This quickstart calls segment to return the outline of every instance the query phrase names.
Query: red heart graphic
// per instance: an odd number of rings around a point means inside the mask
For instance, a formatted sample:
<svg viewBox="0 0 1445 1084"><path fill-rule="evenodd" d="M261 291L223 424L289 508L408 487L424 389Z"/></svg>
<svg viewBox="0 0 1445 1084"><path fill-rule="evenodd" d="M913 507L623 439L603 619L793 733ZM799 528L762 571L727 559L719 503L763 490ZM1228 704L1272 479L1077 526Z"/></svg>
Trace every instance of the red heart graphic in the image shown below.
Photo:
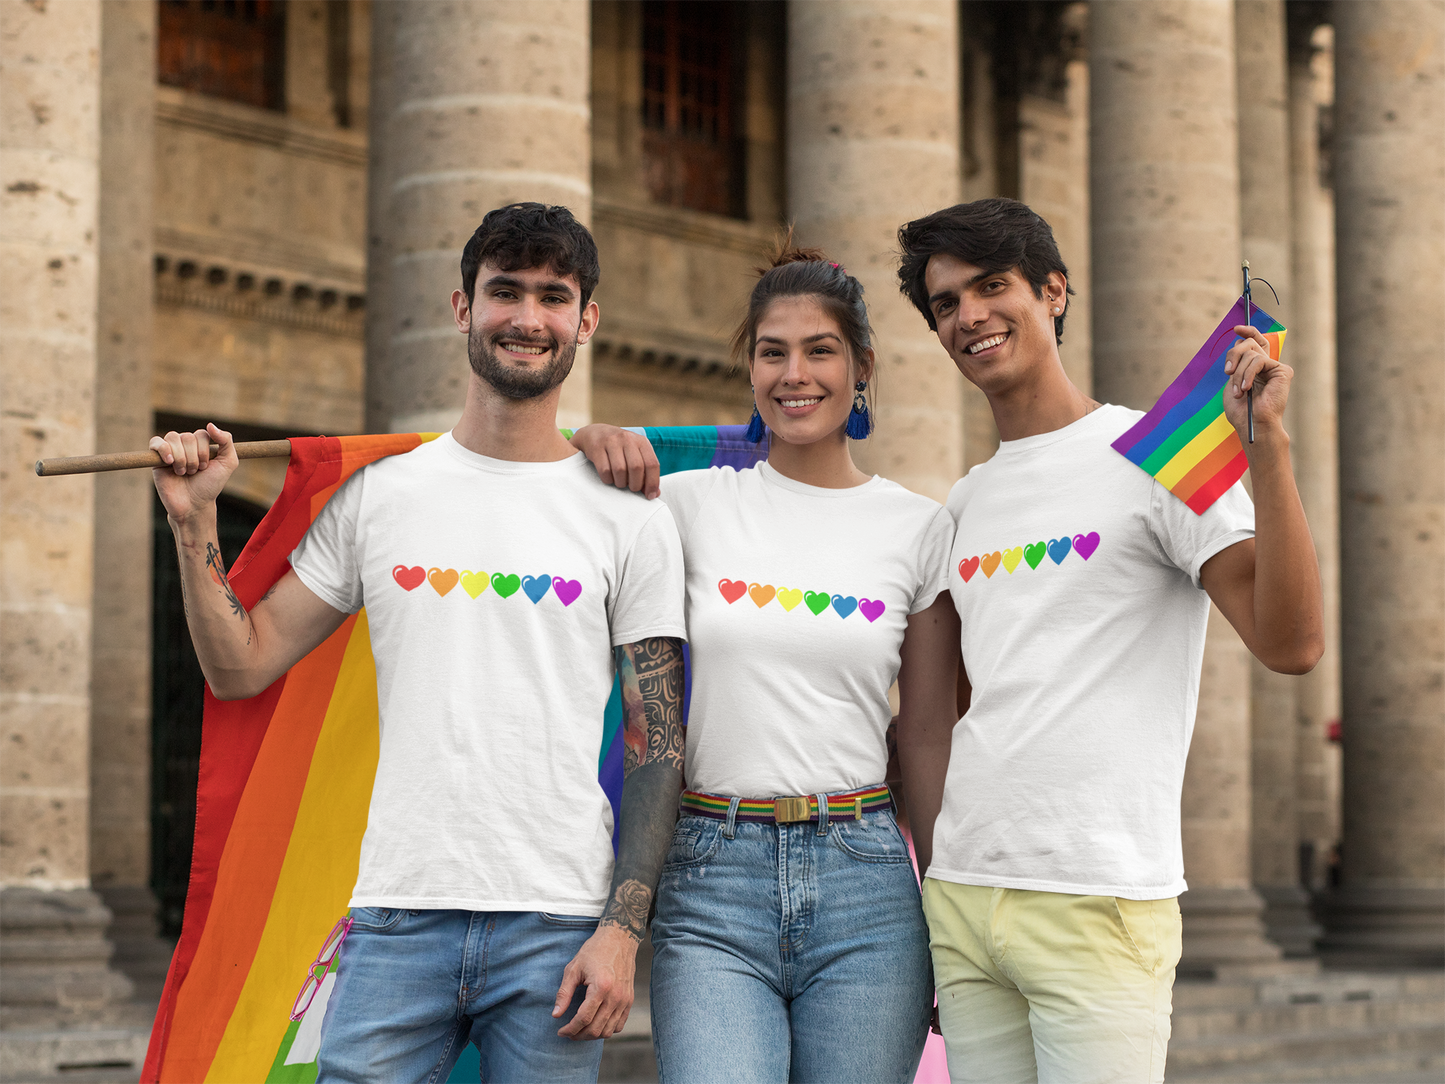
<svg viewBox="0 0 1445 1084"><path fill-rule="evenodd" d="M720 592L729 604L734 603L747 592L747 584L743 581L736 581L724 578L719 581L718 586Z"/></svg>
<svg viewBox="0 0 1445 1084"><path fill-rule="evenodd" d="M980 557L974 556L961 561L958 567L959 573L966 584L978 570L980 563Z"/></svg>
<svg viewBox="0 0 1445 1084"><path fill-rule="evenodd" d="M410 567L399 564L393 568L392 573L394 579L404 589L410 592L426 580L426 570L420 566Z"/></svg>

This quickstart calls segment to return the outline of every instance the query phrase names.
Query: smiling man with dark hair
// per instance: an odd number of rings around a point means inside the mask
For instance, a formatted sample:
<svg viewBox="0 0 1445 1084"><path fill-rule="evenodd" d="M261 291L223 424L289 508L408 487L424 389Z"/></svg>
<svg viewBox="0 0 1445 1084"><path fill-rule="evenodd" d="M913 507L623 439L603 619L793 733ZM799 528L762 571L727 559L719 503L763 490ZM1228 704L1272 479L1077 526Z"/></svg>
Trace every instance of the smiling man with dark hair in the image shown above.
<svg viewBox="0 0 1445 1084"><path fill-rule="evenodd" d="M444 1080L469 1040L480 1048L483 1080L596 1081L603 1039L621 1029L632 1003L635 957L677 814L682 775L683 568L679 538L669 510L607 486L556 429L557 400L577 349L597 328L597 252L590 235L565 208L519 203L490 212L466 248L462 287L451 296L457 330L467 336L470 369L462 418L450 434L359 469L331 497L290 559L292 568L249 613L234 600L216 546L215 500L238 461L230 436L216 427L152 440L167 465L153 472L177 542L192 638L211 689L224 700L256 696L364 606L378 678L380 753L346 939L322 1029L318 1081ZM623 681L625 776L616 860L611 807L597 776L605 707L617 674Z"/></svg>
<svg viewBox="0 0 1445 1084"><path fill-rule="evenodd" d="M1292 474L1283 417L1292 370L1272 359L1260 332L1240 326L1226 363L1225 416L1237 430L1245 426L1245 393L1253 389L1256 440L1247 446L1255 503L1238 483L1200 515L1109 446L1142 416L1139 412L1094 401L1067 378L1057 351L1070 287L1048 223L1020 202L993 198L946 209L900 228L900 284L963 375L987 395L1002 440L997 453L955 485L946 504L957 523L949 585L961 620L960 721L924 757L944 777L909 803L915 825L934 824L932 837L917 839L942 1025L954 1081L1162 1081L1174 974L1182 946L1178 895L1185 890L1179 800L1195 714L1210 601L1218 607L1259 660L1278 672L1306 673L1322 653L1322 594L1315 554Z"/></svg>

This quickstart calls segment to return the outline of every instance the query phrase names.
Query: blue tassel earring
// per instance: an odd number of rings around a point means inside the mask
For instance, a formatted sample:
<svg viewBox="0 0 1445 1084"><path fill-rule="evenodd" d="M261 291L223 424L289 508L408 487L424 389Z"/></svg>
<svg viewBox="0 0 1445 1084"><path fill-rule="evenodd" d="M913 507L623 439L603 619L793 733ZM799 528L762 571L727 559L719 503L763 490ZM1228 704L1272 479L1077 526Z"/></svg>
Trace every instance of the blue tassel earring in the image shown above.
<svg viewBox="0 0 1445 1084"><path fill-rule="evenodd" d="M759 443L765 435L765 426L755 404L755 406L745 434L747 440L752 443Z"/></svg>
<svg viewBox="0 0 1445 1084"><path fill-rule="evenodd" d="M864 394L867 385L866 381L860 380L855 386L855 398L847 421L846 432L848 437L855 440L864 440L871 434L873 423Z"/></svg>

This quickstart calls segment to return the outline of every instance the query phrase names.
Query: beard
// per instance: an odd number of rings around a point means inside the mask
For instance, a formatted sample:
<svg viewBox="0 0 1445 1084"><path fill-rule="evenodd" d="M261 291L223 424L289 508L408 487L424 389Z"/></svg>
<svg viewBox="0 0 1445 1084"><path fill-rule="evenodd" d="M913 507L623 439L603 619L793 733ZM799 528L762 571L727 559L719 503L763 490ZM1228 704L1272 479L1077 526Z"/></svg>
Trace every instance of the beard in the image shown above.
<svg viewBox="0 0 1445 1084"><path fill-rule="evenodd" d="M548 393L563 382L573 367L578 344L576 338L564 345L559 345L555 339L538 340L512 333L504 332L484 338L479 328L474 327L468 338L469 363L473 372L505 397L518 400L531 399ZM496 353L496 345L502 338L543 347L551 352L552 361L543 368L526 368L504 362Z"/></svg>

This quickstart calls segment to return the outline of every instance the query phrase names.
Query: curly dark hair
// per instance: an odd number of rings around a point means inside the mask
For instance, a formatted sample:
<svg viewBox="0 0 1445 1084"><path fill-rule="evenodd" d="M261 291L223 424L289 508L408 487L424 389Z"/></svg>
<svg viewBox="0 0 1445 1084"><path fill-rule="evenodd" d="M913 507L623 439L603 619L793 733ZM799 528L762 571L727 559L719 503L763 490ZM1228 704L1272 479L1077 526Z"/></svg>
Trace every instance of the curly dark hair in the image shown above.
<svg viewBox="0 0 1445 1084"><path fill-rule="evenodd" d="M592 235L565 206L523 201L489 211L465 246L461 259L462 288L469 300L474 299L475 282L481 265L487 263L507 272L533 268L549 268L558 275L575 277L580 290L581 307L585 308L598 283L600 272L598 250Z"/></svg>

